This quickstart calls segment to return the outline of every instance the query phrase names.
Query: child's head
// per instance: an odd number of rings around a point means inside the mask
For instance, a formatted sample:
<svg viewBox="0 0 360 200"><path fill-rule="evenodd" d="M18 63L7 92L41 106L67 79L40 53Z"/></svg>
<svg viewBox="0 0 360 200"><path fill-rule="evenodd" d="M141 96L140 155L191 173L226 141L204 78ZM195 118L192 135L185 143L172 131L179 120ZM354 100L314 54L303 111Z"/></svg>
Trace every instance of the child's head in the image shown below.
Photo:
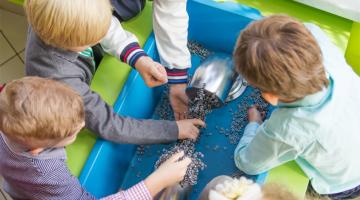
<svg viewBox="0 0 360 200"><path fill-rule="evenodd" d="M26 147L30 150L40 148L57 147L61 147L71 143L75 140L77 134L84 125L84 109L82 97L70 88L62 83L52 80L35 77L25 77L8 83L0 94L0 130L11 140Z"/></svg>
<svg viewBox="0 0 360 200"><path fill-rule="evenodd" d="M270 183L263 185L262 188L263 199L261 200L296 200L300 198L298 198L284 186L279 184L273 183Z"/></svg>
<svg viewBox="0 0 360 200"><path fill-rule="evenodd" d="M201 196L201 200L205 199L212 200L220 200L218 199L225 200L297 200L298 198L283 186L275 183L268 183L262 186L244 177L242 177L239 179L221 176L214 179L210 182L211 186L209 193L204 195L208 195L208 198ZM214 187L212 184L218 182Z"/></svg>
<svg viewBox="0 0 360 200"><path fill-rule="evenodd" d="M52 46L65 49L72 49L81 47L86 48L99 42L104 37L107 32L111 22L112 10L109 0L25 0L25 8L28 20L31 25L34 32L46 43Z"/></svg>
<svg viewBox="0 0 360 200"><path fill-rule="evenodd" d="M270 98L275 97L279 100L290 101L294 101L302 98L306 96L320 91L329 84L322 61L322 54L320 48L315 39L307 28L300 22L290 17L282 15L274 15L252 23L244 30L242 31L237 43L234 54L236 69L250 84L258 88L262 91L264 98L272 103Z"/></svg>

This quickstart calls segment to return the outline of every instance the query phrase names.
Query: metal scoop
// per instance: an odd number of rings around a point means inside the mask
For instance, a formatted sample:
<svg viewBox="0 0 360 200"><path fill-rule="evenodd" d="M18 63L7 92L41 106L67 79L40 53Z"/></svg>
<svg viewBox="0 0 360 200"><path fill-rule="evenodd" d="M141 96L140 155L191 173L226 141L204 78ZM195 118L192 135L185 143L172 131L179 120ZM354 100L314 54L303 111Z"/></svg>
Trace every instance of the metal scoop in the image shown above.
<svg viewBox="0 0 360 200"><path fill-rule="evenodd" d="M195 98L199 89L203 88L207 93L215 94L219 101L219 106L221 106L228 102L233 100L240 96L245 90L247 86L247 82L234 70L232 59L229 55L220 53L211 56L204 60L197 69L186 91L187 95L191 99Z"/></svg>

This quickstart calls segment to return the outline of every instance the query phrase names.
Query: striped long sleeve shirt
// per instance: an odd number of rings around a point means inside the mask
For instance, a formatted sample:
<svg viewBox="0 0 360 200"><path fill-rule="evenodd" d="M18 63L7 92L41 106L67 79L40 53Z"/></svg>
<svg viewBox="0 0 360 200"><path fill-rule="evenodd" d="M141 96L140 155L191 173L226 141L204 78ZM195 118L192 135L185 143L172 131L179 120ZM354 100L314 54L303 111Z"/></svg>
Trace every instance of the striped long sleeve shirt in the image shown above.
<svg viewBox="0 0 360 200"><path fill-rule="evenodd" d="M101 45L104 50L119 59L119 60L128 64L134 68L137 60L141 57L147 55L142 49L138 43L137 38L131 33L123 29L119 21L114 17L112 17L111 24L108 31L106 35L100 42Z"/></svg>
<svg viewBox="0 0 360 200"><path fill-rule="evenodd" d="M188 77L188 70L191 66L191 58L190 53L187 47L188 37L188 24L189 18L186 10L187 0L179 0L175 1L171 0L153 0L153 28L155 35L156 43L160 58L161 64L166 67L168 78L168 84L174 84L187 83ZM139 45L136 37L131 33L123 29L117 18L113 17L110 27L105 37L101 40L100 44L105 51L133 67L138 59L142 56L146 56L146 54Z"/></svg>

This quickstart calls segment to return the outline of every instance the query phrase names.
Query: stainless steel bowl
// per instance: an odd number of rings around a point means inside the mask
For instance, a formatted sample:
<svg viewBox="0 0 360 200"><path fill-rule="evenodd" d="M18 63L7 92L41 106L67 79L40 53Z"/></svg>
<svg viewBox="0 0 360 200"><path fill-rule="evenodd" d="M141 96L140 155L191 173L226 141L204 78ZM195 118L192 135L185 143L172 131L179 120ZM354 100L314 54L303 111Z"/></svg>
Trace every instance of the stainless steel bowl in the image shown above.
<svg viewBox="0 0 360 200"><path fill-rule="evenodd" d="M200 64L191 80L186 92L189 98L194 99L199 89L204 88L205 92L213 94L217 97L220 103L219 106L220 106L227 102L235 99L241 95L245 91L247 84L245 80L238 74L234 71L233 62L231 56L224 54L216 54L207 58L204 62Z"/></svg>

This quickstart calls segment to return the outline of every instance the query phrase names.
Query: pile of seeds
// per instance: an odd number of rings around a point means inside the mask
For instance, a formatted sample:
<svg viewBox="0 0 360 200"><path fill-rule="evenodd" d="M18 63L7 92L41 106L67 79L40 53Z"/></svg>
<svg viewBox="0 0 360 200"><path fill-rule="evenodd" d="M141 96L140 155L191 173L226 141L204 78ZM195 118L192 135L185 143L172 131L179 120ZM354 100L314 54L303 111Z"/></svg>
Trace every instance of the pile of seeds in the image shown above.
<svg viewBox="0 0 360 200"><path fill-rule="evenodd" d="M202 46L202 45L195 41L189 41L187 47L188 45L188 48L191 54L194 54L198 56L203 60L207 58L211 53L212 55L212 52Z"/></svg>
<svg viewBox="0 0 360 200"><path fill-rule="evenodd" d="M203 170L206 166L201 159L205 156L201 153L195 151L195 144L193 141L189 140L182 140L177 143L174 147L169 150L162 149L164 153L163 153L158 160L155 165L156 168L160 166L163 162L170 158L173 155L181 151L184 151L184 157L179 160L182 160L185 156L191 158L192 161L187 170L186 174L184 178L180 183L181 186L184 187L189 185L193 185L197 184L197 179L199 172L199 170Z"/></svg>
<svg viewBox="0 0 360 200"><path fill-rule="evenodd" d="M265 102L265 101L261 96L261 92L257 89L253 89L252 93L242 98L235 111L231 109L228 111L231 113L232 117L231 124L229 129L216 126L216 130L217 129L219 133L224 134L229 140L230 144L237 144L242 136L245 127L248 123L247 111L251 106L256 105L258 106L258 111L267 113L269 109L269 104Z"/></svg>
<svg viewBox="0 0 360 200"><path fill-rule="evenodd" d="M204 121L207 114L211 112L211 110L215 107L219 107L220 105L219 99L217 98L215 94L207 93L206 94L205 88L204 90L205 84L203 87L198 89L195 98L189 100L189 105L188 118L195 118L200 119Z"/></svg>
<svg viewBox="0 0 360 200"><path fill-rule="evenodd" d="M192 159L192 161L187 170L186 174L184 178L179 184L183 187L189 185L196 185L197 181L199 170L203 170L206 166L202 161L201 158L203 158L203 154L199 152L196 152L195 145L196 141L188 139L177 142L173 148L169 150L164 150L163 149L164 153L155 164L156 168L162 163L174 154L180 151L184 151L184 156L188 157ZM212 108L218 105L219 103L218 99L212 95L206 95L204 88L200 88L197 93L195 98L189 102L189 107L188 116L191 118L196 118L200 119L205 120L206 114L210 113ZM161 105L158 110L160 117L164 117L166 113L163 113L162 109L169 109L163 105Z"/></svg>
<svg viewBox="0 0 360 200"><path fill-rule="evenodd" d="M155 110L154 114L158 116L160 120L170 120L174 121L174 114L170 104L168 88L165 88L161 97L160 101L155 109Z"/></svg>

